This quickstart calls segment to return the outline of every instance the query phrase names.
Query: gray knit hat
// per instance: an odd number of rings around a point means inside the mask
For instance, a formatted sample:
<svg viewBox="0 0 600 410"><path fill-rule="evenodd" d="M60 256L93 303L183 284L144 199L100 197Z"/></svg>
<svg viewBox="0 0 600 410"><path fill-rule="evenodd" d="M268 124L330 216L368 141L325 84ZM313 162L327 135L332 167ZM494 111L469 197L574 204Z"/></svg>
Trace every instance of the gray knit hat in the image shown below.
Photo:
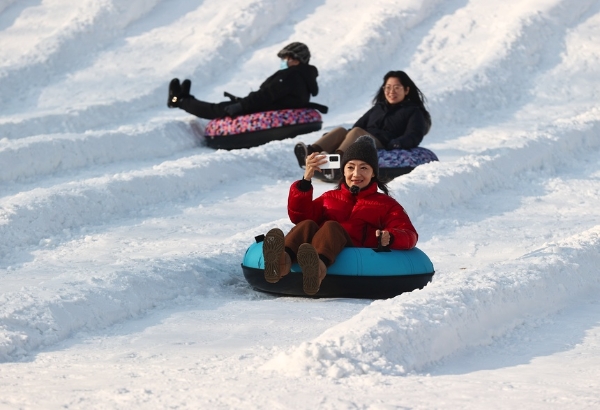
<svg viewBox="0 0 600 410"><path fill-rule="evenodd" d="M294 42L289 44L279 51L277 55L280 58L290 57L299 61L304 64L308 64L310 60L311 55L309 49L305 44L298 42Z"/></svg>
<svg viewBox="0 0 600 410"><path fill-rule="evenodd" d="M362 135L352 144L351 144L343 155L341 165L342 171L345 167L346 163L352 160L358 160L363 161L370 165L373 169L375 176L378 176L379 171L378 162L378 155L374 139L368 135Z"/></svg>

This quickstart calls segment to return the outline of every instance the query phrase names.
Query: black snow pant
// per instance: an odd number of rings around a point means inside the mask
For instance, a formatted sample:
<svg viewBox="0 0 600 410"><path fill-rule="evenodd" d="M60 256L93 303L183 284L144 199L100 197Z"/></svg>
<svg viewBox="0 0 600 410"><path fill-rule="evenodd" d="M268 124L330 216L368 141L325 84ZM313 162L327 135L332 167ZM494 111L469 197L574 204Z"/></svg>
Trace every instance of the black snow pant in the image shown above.
<svg viewBox="0 0 600 410"><path fill-rule="evenodd" d="M179 108L180 108L189 113L201 118L210 120L218 118L223 118L229 115L223 110L227 106L235 103L235 101L226 101L218 103L210 103L198 100L191 96L180 99Z"/></svg>

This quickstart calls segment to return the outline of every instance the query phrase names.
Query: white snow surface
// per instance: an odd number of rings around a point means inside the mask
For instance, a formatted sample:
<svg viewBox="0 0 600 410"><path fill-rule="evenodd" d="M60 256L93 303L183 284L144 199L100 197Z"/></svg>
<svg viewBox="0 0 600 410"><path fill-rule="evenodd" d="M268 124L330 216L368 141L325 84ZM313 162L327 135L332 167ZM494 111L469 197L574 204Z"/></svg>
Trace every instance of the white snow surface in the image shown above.
<svg viewBox="0 0 600 410"><path fill-rule="evenodd" d="M600 0L529 0L498 2L483 0L205 0L199 3L182 0L0 0L0 408L418 409L571 409L600 408L600 79ZM279 297L256 292L245 281L239 264L254 237L273 227L292 228L286 212L288 186L302 175L292 152L297 141L312 142L331 127L350 126L367 108L384 74L390 70L406 70L427 97L434 125L422 144L441 158L389 183L391 193L405 207L419 234L418 247L429 255L437 271L427 287L386 300L326 299ZM213 151L196 134L207 122L165 105L170 78L192 79L192 93L199 99L221 102L223 90L244 96L278 68L277 51L292 40L307 43L319 72L320 94L313 100L331 107L321 131L247 150ZM317 195L333 186L318 181L314 183Z"/></svg>

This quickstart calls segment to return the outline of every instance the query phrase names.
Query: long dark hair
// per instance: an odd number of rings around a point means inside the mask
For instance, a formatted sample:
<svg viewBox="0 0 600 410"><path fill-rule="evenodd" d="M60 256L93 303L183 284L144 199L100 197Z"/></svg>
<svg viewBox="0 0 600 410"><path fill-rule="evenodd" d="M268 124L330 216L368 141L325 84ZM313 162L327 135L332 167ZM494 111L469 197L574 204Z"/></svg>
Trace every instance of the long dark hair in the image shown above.
<svg viewBox="0 0 600 410"><path fill-rule="evenodd" d="M379 180L378 176L374 176L371 182L372 183L376 183L378 187L385 195L390 196L389 192L389 188L388 188L386 183L380 180ZM342 184L347 185L345 181L345 177L343 173L335 188L336 189L341 189Z"/></svg>
<svg viewBox="0 0 600 410"><path fill-rule="evenodd" d="M406 98L415 103L420 107L429 123L431 123L431 118L429 113L425 107L426 99L424 95L411 78L403 71L389 71L384 75L382 86L379 87L372 101L373 105L379 103L386 102L385 94L383 88L389 78L397 78L404 88L409 87L409 91Z"/></svg>

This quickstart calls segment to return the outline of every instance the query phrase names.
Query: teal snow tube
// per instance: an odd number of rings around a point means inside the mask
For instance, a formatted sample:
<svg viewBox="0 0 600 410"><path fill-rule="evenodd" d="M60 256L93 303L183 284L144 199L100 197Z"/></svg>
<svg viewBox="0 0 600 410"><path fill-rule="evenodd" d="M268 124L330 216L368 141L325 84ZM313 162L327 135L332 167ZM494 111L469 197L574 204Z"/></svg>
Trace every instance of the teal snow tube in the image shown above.
<svg viewBox="0 0 600 410"><path fill-rule="evenodd" d="M392 250L388 252L382 252L369 248L345 248L328 270L327 277L323 280L319 292L313 297L339 297L381 299L393 297L405 292L423 288L431 281L434 274L434 267L428 256L417 247L410 250ZM290 274L283 277L275 284L268 283L264 278L264 263L262 249L263 242L260 240L248 247L242 263L242 268L245 278L252 287L260 291L276 294L294 296L307 296L302 290L302 273L297 263L293 264Z"/></svg>

